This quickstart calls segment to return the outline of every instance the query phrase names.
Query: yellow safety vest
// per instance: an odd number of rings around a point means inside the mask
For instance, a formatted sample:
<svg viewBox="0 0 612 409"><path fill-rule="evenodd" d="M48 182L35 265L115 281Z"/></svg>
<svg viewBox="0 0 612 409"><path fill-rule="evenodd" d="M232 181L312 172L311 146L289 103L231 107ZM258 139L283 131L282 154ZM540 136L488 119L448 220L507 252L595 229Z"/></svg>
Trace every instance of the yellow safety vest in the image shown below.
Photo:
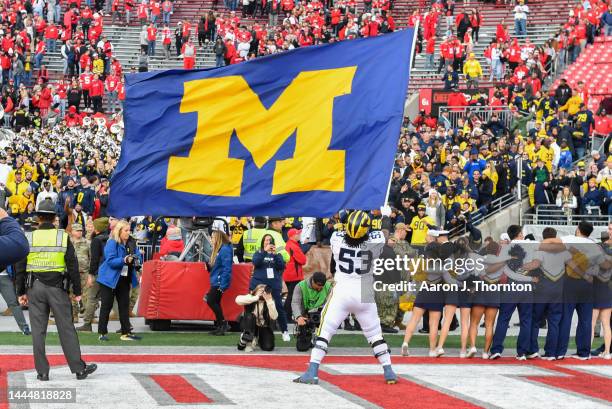
<svg viewBox="0 0 612 409"><path fill-rule="evenodd" d="M274 239L277 253L281 254L285 262L289 260L289 255L285 249L286 244L280 233L273 230L258 228L254 228L245 232L242 238L244 250L244 260L251 261L255 253L260 250L262 238L267 234L271 235Z"/></svg>
<svg viewBox="0 0 612 409"><path fill-rule="evenodd" d="M250 261L255 253L259 250L261 243L261 239L268 230L264 228L254 228L248 230L244 233L242 237L244 250L244 259Z"/></svg>
<svg viewBox="0 0 612 409"><path fill-rule="evenodd" d="M68 245L68 235L64 230L58 229L46 229L26 233L30 248L30 252L27 258L27 265L26 270L33 273L56 272L64 273L66 266L64 257L67 251Z"/></svg>

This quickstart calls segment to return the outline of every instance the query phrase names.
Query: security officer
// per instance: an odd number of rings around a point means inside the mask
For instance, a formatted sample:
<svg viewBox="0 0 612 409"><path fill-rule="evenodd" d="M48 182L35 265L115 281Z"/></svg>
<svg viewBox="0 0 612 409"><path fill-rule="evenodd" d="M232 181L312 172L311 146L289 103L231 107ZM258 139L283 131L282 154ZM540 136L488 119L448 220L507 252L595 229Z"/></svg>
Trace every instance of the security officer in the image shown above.
<svg viewBox="0 0 612 409"><path fill-rule="evenodd" d="M83 292L86 287L89 272L90 260L90 248L91 244L89 240L83 236L83 227L81 223L74 223L72 226L71 237L75 252L78 262L80 278L81 288ZM78 322L78 316L79 312L84 312L84 307L87 303L86 293L82 295L81 304L73 298L72 306L73 322ZM83 305L82 309L79 304Z"/></svg>
<svg viewBox="0 0 612 409"><path fill-rule="evenodd" d="M243 257L245 262L251 262L253 256L259 249L261 245L260 242L266 231L266 225L267 221L266 217L258 216L254 218L254 226L243 234L241 242L244 249L244 253Z"/></svg>
<svg viewBox="0 0 612 409"><path fill-rule="evenodd" d="M37 230L26 234L30 247L30 252L27 258L16 264L17 294L22 305L29 304L30 318L32 328L33 348L37 379L41 381L49 381L49 365L45 351L45 342L50 309L53 311L64 354L72 373L76 373L76 378L81 381L98 368L94 363L88 365L82 360L78 337L72 322L71 304L65 271L69 277L77 302L81 297L81 284L79 275L78 262L73 245L65 231L54 227L53 223L56 217L55 207L51 201L42 201L37 211L39 225Z"/></svg>

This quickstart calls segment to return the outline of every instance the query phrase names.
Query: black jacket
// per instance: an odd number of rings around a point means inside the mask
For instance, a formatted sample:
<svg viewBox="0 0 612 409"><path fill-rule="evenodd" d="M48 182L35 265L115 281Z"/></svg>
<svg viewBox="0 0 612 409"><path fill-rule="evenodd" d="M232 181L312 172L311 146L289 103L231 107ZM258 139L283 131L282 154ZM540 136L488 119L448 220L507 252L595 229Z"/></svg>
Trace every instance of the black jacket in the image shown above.
<svg viewBox="0 0 612 409"><path fill-rule="evenodd" d="M488 205L492 201L493 183L490 178L480 178L478 185L478 192L479 194L477 206Z"/></svg>
<svg viewBox="0 0 612 409"><path fill-rule="evenodd" d="M569 85L565 85L561 84L563 85L559 85L555 91L555 98L559 104L561 106L565 105L569 99L572 95L572 91Z"/></svg>
<svg viewBox="0 0 612 409"><path fill-rule="evenodd" d="M104 248L109 238L109 232L105 232L97 235L92 238L90 249L90 263L89 274L96 276L99 268L104 260Z"/></svg>

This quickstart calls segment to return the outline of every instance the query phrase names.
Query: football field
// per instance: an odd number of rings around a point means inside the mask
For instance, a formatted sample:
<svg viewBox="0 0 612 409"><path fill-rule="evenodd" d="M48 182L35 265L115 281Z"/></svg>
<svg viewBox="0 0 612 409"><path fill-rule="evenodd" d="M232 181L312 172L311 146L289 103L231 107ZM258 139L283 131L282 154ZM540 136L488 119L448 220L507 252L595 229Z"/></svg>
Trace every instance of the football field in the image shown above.
<svg viewBox="0 0 612 409"><path fill-rule="evenodd" d="M95 334L80 334L84 361L98 364L98 370L85 380L79 381L69 372L55 333L49 333L47 350L51 367L50 382L37 382L29 338L17 333L3 332L0 337L0 408L123 408L186 407L245 408L249 407L290 408L314 407L337 408L379 407L386 408L609 408L612 404L612 365L601 359L580 361L569 358L554 362L538 360L516 361L508 350L505 358L494 361L484 361L478 356L472 359L458 359L458 335L451 335L448 341L447 355L440 358L427 358L427 336L417 335L411 344L412 357L398 357L402 337L398 335L385 336L392 348L394 368L401 380L395 385L387 385L383 380L381 369L361 333L334 336L329 354L321 366L319 385L304 385L291 382L306 368L309 358L308 353L298 353L292 344L284 343L277 336L277 349L272 352L243 353L236 350L237 334L216 337L200 333L146 333L140 342L109 341L101 346ZM41 388L70 395L72 401L39 401L20 392L36 393ZM507 341L512 345L516 341L511 336Z"/></svg>

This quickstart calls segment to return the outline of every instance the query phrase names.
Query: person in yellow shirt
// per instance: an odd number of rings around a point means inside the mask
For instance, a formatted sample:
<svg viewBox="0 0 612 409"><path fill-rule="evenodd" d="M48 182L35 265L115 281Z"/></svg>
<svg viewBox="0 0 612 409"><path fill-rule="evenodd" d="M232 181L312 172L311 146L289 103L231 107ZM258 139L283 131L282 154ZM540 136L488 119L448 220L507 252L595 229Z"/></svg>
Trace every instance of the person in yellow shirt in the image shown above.
<svg viewBox="0 0 612 409"><path fill-rule="evenodd" d="M547 138L548 136L546 130L545 124L542 123L542 121L536 121L535 123L535 127L530 130L530 134L536 133L535 134L537 139L538 138Z"/></svg>
<svg viewBox="0 0 612 409"><path fill-rule="evenodd" d="M535 162L535 155L536 145L532 139L531 138L527 138L523 149L524 153L528 155L530 162Z"/></svg>
<svg viewBox="0 0 612 409"><path fill-rule="evenodd" d="M248 219L245 217L230 217L230 224L231 238L232 244L236 245L239 244L244 233L244 231L248 230Z"/></svg>
<svg viewBox="0 0 612 409"><path fill-rule="evenodd" d="M573 116L580 110L580 106L583 101L579 94L576 90L572 90L572 96L566 103L566 104L559 108L559 111L567 111L570 116Z"/></svg>
<svg viewBox="0 0 612 409"><path fill-rule="evenodd" d="M52 186L56 186L57 184L58 176L53 168L48 168L48 179L51 183Z"/></svg>
<svg viewBox="0 0 612 409"><path fill-rule="evenodd" d="M552 173L552 166L554 155L554 150L550 146L550 139L544 139L542 145L537 153L537 159L541 159L544 163L548 171Z"/></svg>
<svg viewBox="0 0 612 409"><path fill-rule="evenodd" d="M93 73L98 75L102 75L104 71L104 62L96 53L92 64L92 71Z"/></svg>
<svg viewBox="0 0 612 409"><path fill-rule="evenodd" d="M470 53L468 58L464 64L463 69L463 73L466 77L466 83L468 89L472 88L478 88L478 80L482 77L483 73L481 66L478 60L475 59L475 53Z"/></svg>
<svg viewBox="0 0 612 409"><path fill-rule="evenodd" d="M425 204L419 204L417 210L417 215L413 217L409 227L412 233L411 240L411 245L416 246L424 246L426 243L426 239L427 233L430 227L435 225L435 223L431 217L427 216L425 212L426 208Z"/></svg>
<svg viewBox="0 0 612 409"><path fill-rule="evenodd" d="M470 198L469 193L467 189L464 189L459 196L457 200L458 204L459 202L463 211L464 209L464 205L467 204L467 210L464 210L471 213L472 212L476 210L476 202L474 199Z"/></svg>
<svg viewBox="0 0 612 409"><path fill-rule="evenodd" d="M34 201L35 197L30 186L22 194L14 195L9 198L9 203L17 205L20 213L24 213L27 209L28 204L32 203L32 204L36 203Z"/></svg>
<svg viewBox="0 0 612 409"><path fill-rule="evenodd" d="M492 193L492 195L495 195L499 178L498 174L495 168L491 163L487 163L482 175L486 175L490 180L491 178L493 188Z"/></svg>
<svg viewBox="0 0 612 409"><path fill-rule="evenodd" d="M19 209L23 207L19 206L22 202L19 197L24 195L24 194L30 185L24 180L21 172L14 173L14 180L7 182L6 187L12 194L9 198L9 206L17 205ZM24 204L27 206L27 203Z"/></svg>

